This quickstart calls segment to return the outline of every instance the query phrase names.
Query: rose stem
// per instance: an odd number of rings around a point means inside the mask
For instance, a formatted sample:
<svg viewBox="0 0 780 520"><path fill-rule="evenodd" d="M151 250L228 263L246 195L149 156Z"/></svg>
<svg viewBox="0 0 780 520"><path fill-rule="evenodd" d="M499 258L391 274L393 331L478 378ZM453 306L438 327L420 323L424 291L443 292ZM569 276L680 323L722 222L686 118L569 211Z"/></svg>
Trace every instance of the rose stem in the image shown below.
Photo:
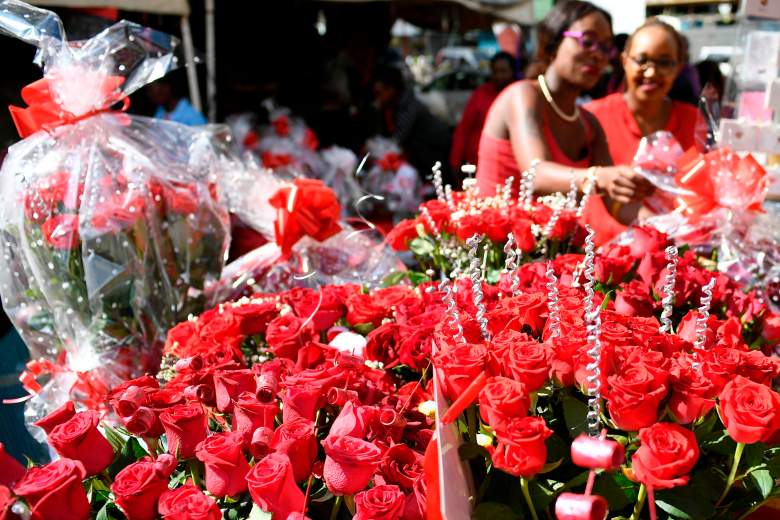
<svg viewBox="0 0 780 520"><path fill-rule="evenodd" d="M189 465L190 472L193 483L196 487L199 487L201 482L200 475L200 470L198 466L198 460L190 460L188 465Z"/></svg>
<svg viewBox="0 0 780 520"><path fill-rule="evenodd" d="M641 484L639 490L637 500L630 520L638 520L644 505L647 493L646 494L647 490L644 484Z"/></svg>
<svg viewBox="0 0 780 520"><path fill-rule="evenodd" d="M477 421L477 414L475 406L469 406L466 411L468 430L469 438L471 442L476 442L477 428L478 428Z"/></svg>
<svg viewBox="0 0 780 520"><path fill-rule="evenodd" d="M734 482L741 457L745 447L745 443L737 443L736 449L730 473L727 480L725 489L720 497L714 506L718 507L725 498Z"/></svg>
<svg viewBox="0 0 780 520"><path fill-rule="evenodd" d="M521 483L521 489L527 505L530 511L533 520L539 520L529 491L528 482L527 478L521 477L520 481Z"/></svg>
<svg viewBox="0 0 780 520"><path fill-rule="evenodd" d="M330 516L330 520L335 520L338 518L338 514L341 504L342 498L341 496L337 496L332 507L331 513Z"/></svg>

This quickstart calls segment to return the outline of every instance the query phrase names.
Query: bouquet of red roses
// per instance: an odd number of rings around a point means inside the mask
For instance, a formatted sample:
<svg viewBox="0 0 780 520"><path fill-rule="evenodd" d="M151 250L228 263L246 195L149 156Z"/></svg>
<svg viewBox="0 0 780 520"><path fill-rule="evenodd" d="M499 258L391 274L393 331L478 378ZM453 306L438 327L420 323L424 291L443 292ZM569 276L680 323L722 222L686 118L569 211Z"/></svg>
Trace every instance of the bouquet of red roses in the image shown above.
<svg viewBox="0 0 780 520"><path fill-rule="evenodd" d="M429 363L431 340L443 309L442 294L425 288L392 287L364 293L355 284L260 295L219 306L170 329L159 374L128 381L112 389L108 399L122 426L112 427L95 411L75 411L72 401L35 424L47 432L49 443L62 458L44 466L27 469L11 465L0 481L0 510L28 510L33 518L118 518L121 513L128 519L176 518L185 512L199 518L254 518L264 511L282 519L325 518L397 518L413 520L425 519L427 494L423 455L432 436L432 404L428 379L419 380Z"/></svg>
<svg viewBox="0 0 780 520"><path fill-rule="evenodd" d="M552 516L562 519L604 518L610 512L622 518L665 515L671 518L742 518L780 495L776 445L780 436L780 395L771 388L780 373L780 362L760 351L778 342L768 309L755 295L724 275L705 270L690 251L678 257L665 236L649 228L638 228L631 246L609 246L597 255L588 236L585 255L562 255L548 263L534 262L506 272L497 287L484 284L480 276L479 250L473 252L467 280L458 280L448 301L447 320L435 335L434 373L447 404L437 426L457 432L458 450L476 486L475 517L496 518ZM440 497L443 507L458 503L457 496L468 496L468 489ZM458 472L452 461L438 470L441 479Z"/></svg>
<svg viewBox="0 0 780 520"><path fill-rule="evenodd" d="M168 327L203 309L205 285L220 275L229 236L227 212L215 183L221 162L210 131L108 111L113 103L125 101L131 92L161 76L181 59L179 43L170 37L127 22L118 23L91 39L74 45L65 40L60 21L55 14L16 2L5 5L0 20L1 29L27 40L35 33L45 65L45 78L23 88L27 108L11 107L23 141L11 147L2 167L0 193L5 203L0 211L0 248L5 260L0 267L0 285L5 309L31 350L33 361L21 378L28 390L36 395L29 410L35 419L69 398L76 398L89 406L98 406L107 388L156 366Z"/></svg>

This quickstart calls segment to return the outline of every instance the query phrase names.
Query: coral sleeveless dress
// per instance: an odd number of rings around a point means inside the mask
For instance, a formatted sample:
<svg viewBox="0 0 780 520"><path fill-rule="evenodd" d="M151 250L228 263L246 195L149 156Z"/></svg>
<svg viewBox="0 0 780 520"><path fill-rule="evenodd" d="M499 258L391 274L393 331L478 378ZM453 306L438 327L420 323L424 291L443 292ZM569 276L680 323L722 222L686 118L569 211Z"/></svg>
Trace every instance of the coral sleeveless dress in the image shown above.
<svg viewBox="0 0 780 520"><path fill-rule="evenodd" d="M497 187L502 186L508 177L514 176L514 190L519 188L520 172L509 140L493 138L483 131L479 145L478 169L476 177L481 196L491 196L495 194ZM590 197L583 212L582 221L592 227L596 233L595 240L597 245L605 243L624 230L624 226L614 219L607 210L601 198L595 195ZM592 165L592 150L588 147L587 153L582 159L574 160L567 156L559 146L545 118L542 127L543 137L548 146L551 161L571 168L586 168ZM586 117L581 119L585 128L587 142L591 141L593 131Z"/></svg>

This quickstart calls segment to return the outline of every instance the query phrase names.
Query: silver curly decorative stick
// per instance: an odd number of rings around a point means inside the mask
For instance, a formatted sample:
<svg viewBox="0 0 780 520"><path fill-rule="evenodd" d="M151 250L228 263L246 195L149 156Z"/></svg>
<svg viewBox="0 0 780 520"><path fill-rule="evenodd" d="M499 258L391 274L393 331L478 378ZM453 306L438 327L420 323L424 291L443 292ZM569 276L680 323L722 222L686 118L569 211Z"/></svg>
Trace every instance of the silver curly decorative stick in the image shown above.
<svg viewBox="0 0 780 520"><path fill-rule="evenodd" d="M702 287L702 294L696 322L696 337L693 354L694 360L692 364L694 369L699 370L700 366L698 355L698 351L703 350L706 342L706 338L711 305L713 296L713 289L717 279L714 275L707 284Z"/></svg>
<svg viewBox="0 0 780 520"><path fill-rule="evenodd" d="M545 242L542 250L542 254L546 256L548 249L548 240L558 222L560 218L564 208L564 204L558 204L555 205L554 211L549 220L545 226L542 231L542 238Z"/></svg>
<svg viewBox="0 0 780 520"><path fill-rule="evenodd" d="M587 422L588 432L591 437L598 437L600 433L601 393L600 361L601 353L600 330L601 325L600 312L600 307L595 305L595 278L594 231L586 224L587 235L586 240L586 251L584 272L586 279L584 286L586 291L585 304L585 318L589 348L587 352L591 361L586 367L589 374L587 378L589 400L588 405Z"/></svg>
<svg viewBox="0 0 780 520"><path fill-rule="evenodd" d="M525 178L525 184L522 203L526 211L531 211L532 207L534 189L535 185L536 170L538 165L541 161L538 159L533 159L527 171L522 173Z"/></svg>
<svg viewBox="0 0 780 520"><path fill-rule="evenodd" d="M475 234L467 240L467 244L470 249L468 253L470 261L468 274L472 284L473 302L477 310L475 318L479 325L482 336L485 340L489 340L490 336L488 328L488 321L485 315L486 310L485 306L482 302L484 298L482 286L482 267L478 252L479 246L482 238L479 234Z"/></svg>
<svg viewBox="0 0 780 520"><path fill-rule="evenodd" d="M440 232L437 225L429 211L427 207L423 206L421 209L421 214L436 240L441 243L442 239Z"/></svg>
<svg viewBox="0 0 780 520"><path fill-rule="evenodd" d="M456 342L465 342L462 325L461 325L456 303L453 294L452 287L448 279L442 274L442 280L438 287L439 291L445 293L442 299L443 303L447 306L446 313L449 319L448 324L454 331L453 338Z"/></svg>
<svg viewBox="0 0 780 520"><path fill-rule="evenodd" d="M505 262L505 266L504 271L510 275L510 276L514 275L514 271L517 269L516 258L516 254L514 248L514 238L513 233L509 232L507 236L507 240L504 246L503 251L506 255Z"/></svg>
<svg viewBox="0 0 780 520"><path fill-rule="evenodd" d="M663 308L660 320L661 324L659 329L659 333L672 333L672 323L671 318L673 311L676 281L676 274L678 259L678 249L674 246L670 246L665 249L666 257L668 262L663 291L663 297L662 302Z"/></svg>
<svg viewBox="0 0 780 520"><path fill-rule="evenodd" d="M566 203L565 207L570 210L574 210L577 206L577 195L578 191L576 183L576 177L573 175L571 175L570 180L570 188L567 194Z"/></svg>
<svg viewBox="0 0 780 520"><path fill-rule="evenodd" d="M445 198L450 211L454 212L457 209L455 205L454 200L452 193L452 187L449 183L445 187Z"/></svg>
<svg viewBox="0 0 780 520"><path fill-rule="evenodd" d="M513 274L510 288L512 296L519 296L522 292L520 289L520 283L519 270L516 268ZM523 251L519 248L515 248L515 261L519 260L522 262Z"/></svg>
<svg viewBox="0 0 780 520"><path fill-rule="evenodd" d="M445 195L443 184L441 168L442 165L440 161L436 161L432 168L433 182L434 187L437 195L437 199L442 202L446 200Z"/></svg>
<svg viewBox="0 0 780 520"><path fill-rule="evenodd" d="M501 192L502 202L502 207L509 207L512 197L512 189L514 181L514 176L511 176L506 179Z"/></svg>
<svg viewBox="0 0 780 520"><path fill-rule="evenodd" d="M548 261L546 274L548 281L546 285L548 293L548 318L550 337L551 339L560 336L561 330L560 326L559 295L557 285L558 280L552 267L552 263Z"/></svg>

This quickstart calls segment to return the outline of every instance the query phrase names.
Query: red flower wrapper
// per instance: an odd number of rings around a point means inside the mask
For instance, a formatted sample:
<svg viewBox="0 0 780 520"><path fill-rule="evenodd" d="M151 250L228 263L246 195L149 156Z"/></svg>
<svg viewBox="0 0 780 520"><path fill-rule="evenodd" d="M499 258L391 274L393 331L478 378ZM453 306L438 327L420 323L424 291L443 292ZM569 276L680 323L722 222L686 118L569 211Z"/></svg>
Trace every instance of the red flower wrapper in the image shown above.
<svg viewBox="0 0 780 520"><path fill-rule="evenodd" d="M91 408L99 406L108 387L157 367L164 332L176 323L203 310L205 285L220 275L229 236L227 209L216 186L224 151L215 144L212 130L112 112L109 108L118 102L128 103L128 95L185 61L179 41L172 37L123 21L85 42L68 43L59 18L51 12L19 5L12 16L0 18L1 29L39 47L46 77L23 88L22 96L27 106L10 108L23 140L11 148L2 166L0 228L4 237L0 244L5 260L0 268L0 286L4 308L30 349L34 362L22 379L28 390L38 394L31 402L33 421L72 397Z"/></svg>

